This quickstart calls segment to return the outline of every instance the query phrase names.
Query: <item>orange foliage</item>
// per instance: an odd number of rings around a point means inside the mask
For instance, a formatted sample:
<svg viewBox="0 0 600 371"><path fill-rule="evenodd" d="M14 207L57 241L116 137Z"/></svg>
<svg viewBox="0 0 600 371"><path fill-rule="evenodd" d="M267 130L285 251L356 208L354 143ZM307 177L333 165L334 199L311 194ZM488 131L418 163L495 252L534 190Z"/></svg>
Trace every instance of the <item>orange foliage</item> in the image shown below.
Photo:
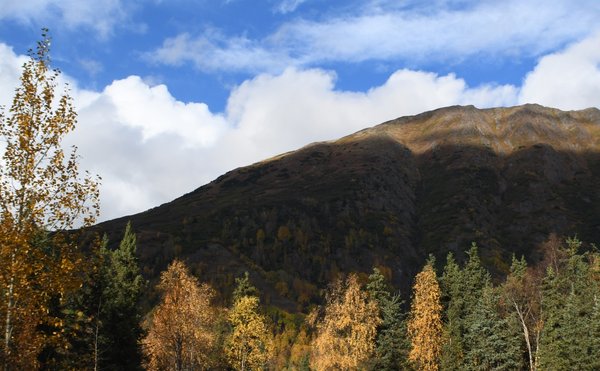
<svg viewBox="0 0 600 371"><path fill-rule="evenodd" d="M408 331L411 341L411 349L409 355L409 360L414 363L418 370L435 371L439 370L439 361L443 343L442 330L443 332L442 313L442 307L440 303L440 298L441 294L440 289L435 272L429 262L416 277L413 289L413 297L408 325Z"/></svg>
<svg viewBox="0 0 600 371"><path fill-rule="evenodd" d="M215 295L214 290L207 284L200 285L197 279L189 274L188 270L183 262L175 260L161 276L161 280L158 287L163 293L162 301L155 309L151 317L148 335L143 341L144 351L149 361L147 365L148 369L155 370L209 369L211 365L210 355L215 345L215 338L214 325L216 314L215 309L211 306L211 302Z"/></svg>

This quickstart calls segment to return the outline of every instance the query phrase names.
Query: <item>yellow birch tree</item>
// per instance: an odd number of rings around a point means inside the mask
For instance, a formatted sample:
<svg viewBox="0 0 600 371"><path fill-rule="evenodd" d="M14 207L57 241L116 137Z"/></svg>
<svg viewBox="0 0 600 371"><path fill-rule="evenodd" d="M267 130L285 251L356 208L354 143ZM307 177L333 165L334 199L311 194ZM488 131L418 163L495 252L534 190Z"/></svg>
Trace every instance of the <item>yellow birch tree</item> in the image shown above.
<svg viewBox="0 0 600 371"><path fill-rule="evenodd" d="M356 275L351 273L345 281L340 280L335 283L328 295L324 318L317 326L317 336L312 345L311 367L317 370L352 370L360 368L374 354L377 329L381 321L377 304L369 298L367 292L363 291Z"/></svg>
<svg viewBox="0 0 600 371"><path fill-rule="evenodd" d="M427 371L437 371L439 368L439 363L443 342L443 337L442 308L440 301L441 294L439 284L431 263L427 263L421 272L416 276L413 288L413 297L407 326L408 332L411 342L411 349L409 353L409 360L415 365L416 369Z"/></svg>
<svg viewBox="0 0 600 371"><path fill-rule="evenodd" d="M30 59L24 64L20 82L8 113L3 108L0 112L0 140L3 150L0 166L0 296L0 328L4 337L0 347L0 363L4 369L32 369L38 366L37 355L45 344L60 338L62 322L50 315L49 304L51 299L61 301L65 294L79 286L76 272L79 265L76 240L60 231L71 229L78 223L88 226L94 223L99 211L99 198L98 180L87 173L82 178L78 169L78 157L75 146L65 153L61 143L64 137L76 127L76 114L68 91L57 97L55 93L59 71L50 69L49 47L50 39L45 29L35 51L29 50Z"/></svg>
<svg viewBox="0 0 600 371"><path fill-rule="evenodd" d="M232 331L227 340L225 347L225 352L231 366L236 370L244 371L247 370L263 370L273 355L273 337L267 326L265 319L259 312L259 299L255 296L241 296L235 303L229 314L228 319L232 327Z"/></svg>
<svg viewBox="0 0 600 371"><path fill-rule="evenodd" d="M216 292L207 284L199 284L198 280L189 273L184 263L176 259L161 276L158 288L163 292L162 301L155 309L151 316L149 331L143 342L144 352L148 359L147 369L152 370L196 370L210 369L212 365L211 355L216 343L215 324L216 310L211 304Z"/></svg>

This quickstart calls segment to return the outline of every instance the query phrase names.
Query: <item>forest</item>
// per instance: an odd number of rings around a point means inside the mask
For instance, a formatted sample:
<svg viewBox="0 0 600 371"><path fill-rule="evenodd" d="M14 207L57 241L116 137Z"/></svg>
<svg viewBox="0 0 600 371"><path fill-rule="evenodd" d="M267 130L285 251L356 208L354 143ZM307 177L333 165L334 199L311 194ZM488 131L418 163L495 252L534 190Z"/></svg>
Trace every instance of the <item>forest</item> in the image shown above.
<svg viewBox="0 0 600 371"><path fill-rule="evenodd" d="M302 311L290 312L261 302L262 295L248 273L238 276L223 296L208 283L200 281L189 269L185 259L173 258L155 286L144 278L139 260L137 236L129 223L117 248L110 248L109 238L89 231L99 214L99 177L79 171L77 149L65 150L61 140L75 128L76 116L68 90L56 97L59 71L50 69L49 42L46 32L25 66L10 110L0 112L0 134L5 145L0 172L0 325L4 339L0 345L0 364L3 370L215 370L600 370L600 252L595 244L582 242L576 237L551 236L539 247L539 258L530 264L521 256L513 256L508 275L491 274L480 259L480 250L475 242L459 262L451 252L442 260L431 255L417 275L404 285L413 289L409 296L395 290L391 270L373 265L371 274L337 271L315 305L310 303ZM280 229L282 241L290 233Z"/></svg>

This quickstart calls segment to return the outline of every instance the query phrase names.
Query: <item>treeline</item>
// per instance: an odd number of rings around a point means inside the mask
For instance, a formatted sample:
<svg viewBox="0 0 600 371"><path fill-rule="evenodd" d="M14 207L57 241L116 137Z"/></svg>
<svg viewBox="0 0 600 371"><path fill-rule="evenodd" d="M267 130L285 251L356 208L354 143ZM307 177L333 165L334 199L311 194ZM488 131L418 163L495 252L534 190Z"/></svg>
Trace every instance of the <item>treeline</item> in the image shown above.
<svg viewBox="0 0 600 371"><path fill-rule="evenodd" d="M155 309L144 344L149 369L257 369L320 370L343 369L390 370L572 370L595 370L600 368L600 256L593 246L591 251L583 252L578 239L560 240L553 236L543 247L543 259L534 266L528 266L524 259L513 259L510 273L504 281L495 284L487 271L480 262L476 244L469 249L465 263L460 265L450 253L438 275L435 260L431 258L415 279L410 307L405 311L400 296L391 289L382 273L377 269L365 280L361 275L351 274L332 283L327 292L324 305L316 308L301 322L287 326L259 306L256 290L249 283L248 276L238 279L232 305L229 309L204 305L173 307L175 311L193 307L189 313L171 314L168 318L193 318L192 313L204 313L205 322L198 320L196 330L205 335L173 336L159 333L163 307L171 305L170 290L163 282L171 271L186 271L181 262L173 262L161 280L164 301ZM179 349L175 343L166 346L160 339L186 339Z"/></svg>
<svg viewBox="0 0 600 371"><path fill-rule="evenodd" d="M120 288L104 283L105 289L98 291L98 282L91 285L89 290L102 293L87 305L86 337L74 336L79 345L73 345L69 359L80 363L62 363L60 367L131 369L143 367L152 370L255 369L300 370L581 370L600 370L600 254L593 245L585 252L577 238L562 240L552 236L542 248L543 256L535 266L528 266L523 258L513 259L509 275L502 282L495 282L481 263L475 243L468 251L466 261L460 265L450 253L442 266L431 257L414 281L411 303L407 306L388 284L389 280L377 267L370 276L353 273L335 280L326 291L323 305L315 307L307 316L293 315L261 305L258 291L252 284L248 273L237 279L231 300L217 300L217 294L208 284L199 282L181 261L175 259L162 274L157 288L161 294L160 302L142 319L132 305L119 307L111 301L116 292L140 293L139 275L118 262L132 260L115 258L134 252L132 232L128 229L119 249L99 254L109 254L108 265L104 264L107 279L119 282ZM106 302L96 317L92 312L101 299ZM228 307L218 306L217 302L230 302ZM119 310L123 313L107 314Z"/></svg>

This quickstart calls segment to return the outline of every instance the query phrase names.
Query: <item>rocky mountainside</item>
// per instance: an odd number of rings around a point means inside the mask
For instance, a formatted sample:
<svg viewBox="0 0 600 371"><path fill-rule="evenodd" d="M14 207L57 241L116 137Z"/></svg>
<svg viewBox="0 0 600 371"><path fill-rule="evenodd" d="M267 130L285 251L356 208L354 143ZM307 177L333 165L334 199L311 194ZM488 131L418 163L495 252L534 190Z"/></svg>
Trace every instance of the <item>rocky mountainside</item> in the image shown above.
<svg viewBox="0 0 600 371"><path fill-rule="evenodd" d="M497 274L505 273L513 253L536 260L536 246L551 234L574 235L585 241L600 243L600 111L596 109L566 112L534 104L508 108L480 109L470 106L444 108L414 116L399 118L334 141L318 143L230 172L178 199L142 213L102 223L97 228L107 232L115 244L129 219L138 234L138 247L145 274L155 278L175 256L185 259L201 279L211 282L227 296L234 278L247 270L262 291L266 302L290 310L304 310L319 298L319 291L342 271L369 272L378 265L406 295L412 278L430 252L443 260L450 250L460 259L473 240L479 245L484 263Z"/></svg>

